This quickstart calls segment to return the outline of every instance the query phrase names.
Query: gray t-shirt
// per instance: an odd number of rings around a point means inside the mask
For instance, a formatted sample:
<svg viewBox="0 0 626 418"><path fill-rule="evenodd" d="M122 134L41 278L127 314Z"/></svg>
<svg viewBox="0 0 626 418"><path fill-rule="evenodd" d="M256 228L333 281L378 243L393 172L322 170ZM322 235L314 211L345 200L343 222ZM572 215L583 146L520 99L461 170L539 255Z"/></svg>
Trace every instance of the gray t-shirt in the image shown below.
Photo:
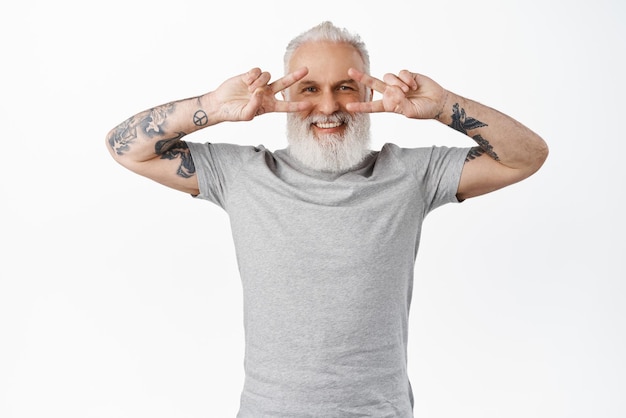
<svg viewBox="0 0 626 418"><path fill-rule="evenodd" d="M263 147L189 143L199 181L200 197L223 207L229 215L243 290L245 338L245 380L238 418L286 417L412 417L413 399L407 372L407 331L415 262L423 219L428 212L445 203L454 202L461 173L468 149L439 147L406 149L390 144L371 154L360 166L350 172L333 174L309 170L292 158L287 150L271 152Z"/></svg>

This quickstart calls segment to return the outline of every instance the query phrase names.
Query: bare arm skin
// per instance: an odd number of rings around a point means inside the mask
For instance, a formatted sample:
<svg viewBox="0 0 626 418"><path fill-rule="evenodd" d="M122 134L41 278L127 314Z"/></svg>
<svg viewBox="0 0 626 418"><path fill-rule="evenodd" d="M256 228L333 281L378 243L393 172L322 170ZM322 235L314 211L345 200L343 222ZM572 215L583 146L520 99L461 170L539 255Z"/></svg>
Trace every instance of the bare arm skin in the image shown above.
<svg viewBox="0 0 626 418"><path fill-rule="evenodd" d="M215 90L206 94L161 105L134 115L111 130L106 137L106 145L113 158L128 169L172 188L194 195L199 194L198 183L193 160L186 142L181 138L200 129L226 121L248 121L261 114L273 112L296 112L308 109L311 103L277 100L275 95L299 80L307 74L307 68L299 69L269 84L270 74L255 68L248 72L231 78L223 83Z"/></svg>
<svg viewBox="0 0 626 418"><path fill-rule="evenodd" d="M514 119L491 108L460 96L449 94L443 108L444 109L437 119L448 126L472 138L478 144L469 153L464 166L456 198L461 200L484 194L515 183L527 178L540 169L548 156L548 148L544 140L531 130Z"/></svg>
<svg viewBox="0 0 626 418"><path fill-rule="evenodd" d="M115 160L125 167L134 172L176 189L192 194L199 194L198 185L195 173L195 167L187 145L182 139L186 135L208 125L208 118L200 96L169 103L144 111L133 116L111 130L106 137L107 148Z"/></svg>
<svg viewBox="0 0 626 418"><path fill-rule="evenodd" d="M348 104L348 110L356 112L394 112L416 119L435 119L473 139L477 144L468 155L461 177L456 197L461 200L485 194L525 179L537 171L543 164L548 154L548 147L542 138L514 119L496 110L448 91L429 78L422 75L403 70L398 75L386 74L382 81L354 69L350 69L349 74L354 79L379 92L383 95L381 100Z"/></svg>

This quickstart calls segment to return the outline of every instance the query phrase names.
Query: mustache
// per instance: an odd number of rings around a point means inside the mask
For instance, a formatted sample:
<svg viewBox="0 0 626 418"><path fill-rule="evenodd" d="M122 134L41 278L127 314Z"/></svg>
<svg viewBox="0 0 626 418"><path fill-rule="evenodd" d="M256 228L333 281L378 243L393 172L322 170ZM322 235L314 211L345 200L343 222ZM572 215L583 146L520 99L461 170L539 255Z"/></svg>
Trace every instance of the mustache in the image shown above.
<svg viewBox="0 0 626 418"><path fill-rule="evenodd" d="M345 123L353 121L354 117L350 114L346 112L336 112L330 115L311 115L306 118L305 122L313 124L316 123Z"/></svg>

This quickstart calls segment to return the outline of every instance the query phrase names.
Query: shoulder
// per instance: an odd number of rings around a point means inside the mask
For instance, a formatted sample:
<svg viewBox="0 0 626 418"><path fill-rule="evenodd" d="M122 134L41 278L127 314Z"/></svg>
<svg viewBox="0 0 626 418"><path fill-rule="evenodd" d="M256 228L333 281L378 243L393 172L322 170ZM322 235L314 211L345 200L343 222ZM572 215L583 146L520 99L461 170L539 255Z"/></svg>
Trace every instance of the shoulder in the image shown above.
<svg viewBox="0 0 626 418"><path fill-rule="evenodd" d="M224 143L214 143L208 142L204 143L188 142L189 148L193 156L213 155L217 156L232 157L236 158L249 156L261 153L269 152L263 145L255 146L249 146Z"/></svg>
<svg viewBox="0 0 626 418"><path fill-rule="evenodd" d="M271 152L261 145L257 146L248 146L224 143L197 143L189 142L188 146L196 167L217 167L217 168L238 166L249 162L254 159L259 157L264 158L267 154L271 155Z"/></svg>
<svg viewBox="0 0 626 418"><path fill-rule="evenodd" d="M464 148L440 146L433 146L409 148L399 146L392 143L385 143L381 149L379 157L383 157L390 156L405 163L411 163L412 167L415 163L426 164L441 162L455 162L464 161L470 148Z"/></svg>
<svg viewBox="0 0 626 418"><path fill-rule="evenodd" d="M212 201L224 207L229 191L238 184L242 173L252 174L248 178L264 171L262 167L267 167L273 159L269 150L262 146L246 146L224 143L197 143L189 142L188 146L195 166L200 193L199 197Z"/></svg>

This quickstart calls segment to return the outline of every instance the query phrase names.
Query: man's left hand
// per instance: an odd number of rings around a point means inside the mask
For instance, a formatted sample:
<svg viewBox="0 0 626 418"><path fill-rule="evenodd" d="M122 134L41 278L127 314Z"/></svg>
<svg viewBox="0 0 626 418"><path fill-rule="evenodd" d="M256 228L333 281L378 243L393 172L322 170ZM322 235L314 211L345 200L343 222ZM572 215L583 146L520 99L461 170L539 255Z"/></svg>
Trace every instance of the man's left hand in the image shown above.
<svg viewBox="0 0 626 418"><path fill-rule="evenodd" d="M438 118L444 108L448 93L444 88L428 77L405 70L400 71L397 75L389 73L384 76L383 81L350 67L348 74L353 79L382 94L382 99L365 102L355 102L347 104L346 108L350 112L374 113L381 112L392 112L404 115L409 118L420 119L433 119Z"/></svg>

